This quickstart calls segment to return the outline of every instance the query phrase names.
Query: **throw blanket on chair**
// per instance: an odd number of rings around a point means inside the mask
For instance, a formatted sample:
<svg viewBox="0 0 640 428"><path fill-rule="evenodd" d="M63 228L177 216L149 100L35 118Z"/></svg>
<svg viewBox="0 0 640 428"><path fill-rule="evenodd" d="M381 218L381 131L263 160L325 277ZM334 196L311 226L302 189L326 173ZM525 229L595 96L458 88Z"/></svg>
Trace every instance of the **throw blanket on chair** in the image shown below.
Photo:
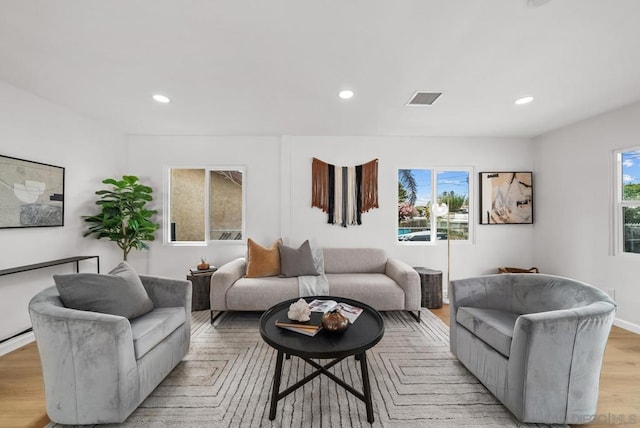
<svg viewBox="0 0 640 428"><path fill-rule="evenodd" d="M315 269L321 274L316 276L310 275L298 276L299 288L299 297L314 296L322 296L329 295L329 290L328 281L324 271L324 261L322 248L313 248L312 251Z"/></svg>
<svg viewBox="0 0 640 428"><path fill-rule="evenodd" d="M378 160L375 159L365 164L352 167L337 167L313 157L312 166L312 207L317 207L328 214L328 224L341 224L344 228L348 225L362 225L361 214L373 208L378 208Z"/></svg>

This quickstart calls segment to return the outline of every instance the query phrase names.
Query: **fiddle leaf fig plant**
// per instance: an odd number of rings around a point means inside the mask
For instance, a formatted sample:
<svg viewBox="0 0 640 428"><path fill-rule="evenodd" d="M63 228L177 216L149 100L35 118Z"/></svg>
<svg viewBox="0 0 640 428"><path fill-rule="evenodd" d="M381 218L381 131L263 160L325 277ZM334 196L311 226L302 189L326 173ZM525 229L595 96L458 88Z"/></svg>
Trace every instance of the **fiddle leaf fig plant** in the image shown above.
<svg viewBox="0 0 640 428"><path fill-rule="evenodd" d="M96 203L101 209L101 213L90 216L83 216L84 220L91 226L84 232L83 236L95 235L96 239L105 238L116 243L123 252L123 260L127 261L129 252L133 249L150 249L145 241L153 241L155 232L159 228L159 224L155 223L152 218L158 211L147 209L147 203L153 200L151 187L141 184L138 177L130 175L124 175L120 181L109 177L101 183L111 185L111 189L95 191L99 198Z"/></svg>

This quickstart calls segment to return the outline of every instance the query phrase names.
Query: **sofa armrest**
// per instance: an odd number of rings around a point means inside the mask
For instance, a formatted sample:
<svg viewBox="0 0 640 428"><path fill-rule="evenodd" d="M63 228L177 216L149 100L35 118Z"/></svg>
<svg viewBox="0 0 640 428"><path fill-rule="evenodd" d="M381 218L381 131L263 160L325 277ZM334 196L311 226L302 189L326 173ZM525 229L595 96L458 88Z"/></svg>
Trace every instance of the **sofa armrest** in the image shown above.
<svg viewBox="0 0 640 428"><path fill-rule="evenodd" d="M564 420L567 423L586 423L593 415L596 408L598 391L597 387L606 343L615 314L615 306L607 302L596 302L588 306L521 315L515 324L508 366L506 404L523 421L531 421L534 416L537 422Z"/></svg>
<svg viewBox="0 0 640 428"><path fill-rule="evenodd" d="M420 278L417 272L409 265L397 259L389 258L386 263L385 270L385 274L395 281L403 289L405 297L405 310L415 311L415 310L419 311L421 303Z"/></svg>
<svg viewBox="0 0 640 428"><path fill-rule="evenodd" d="M246 272L246 262L244 258L237 258L225 264L218 269L214 273L211 278L210 295L210 304L211 310L218 310L223 311L227 310L226 301L226 294L228 290L236 281L245 276Z"/></svg>
<svg viewBox="0 0 640 428"><path fill-rule="evenodd" d="M40 356L47 399L46 404L48 414L51 419L64 424L83 424L83 414L78 409L93 409L95 419L112 418L114 413L119 414L122 421L127 417L130 411L127 403L139 401L139 392L137 370L131 328L128 320L120 316L77 310L54 305L47 301L32 301L29 305L29 312Z"/></svg>

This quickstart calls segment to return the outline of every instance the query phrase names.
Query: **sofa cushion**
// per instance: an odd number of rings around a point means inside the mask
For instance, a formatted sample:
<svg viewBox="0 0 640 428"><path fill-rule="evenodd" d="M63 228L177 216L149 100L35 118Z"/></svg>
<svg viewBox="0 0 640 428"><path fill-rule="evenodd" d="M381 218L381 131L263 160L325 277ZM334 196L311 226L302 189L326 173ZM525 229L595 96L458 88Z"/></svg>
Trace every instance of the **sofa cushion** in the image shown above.
<svg viewBox="0 0 640 428"><path fill-rule="evenodd" d="M371 248L325 248L323 251L325 268L325 272L334 274L343 273L384 273L386 268L387 257L383 249Z"/></svg>
<svg viewBox="0 0 640 428"><path fill-rule="evenodd" d="M279 239L267 248L261 246L250 238L249 237L247 245L247 256L246 277L251 278L265 277L272 276L276 276L280 274L280 258L278 246L282 244L282 239Z"/></svg>
<svg viewBox="0 0 640 428"><path fill-rule="evenodd" d="M126 262L122 262L107 274L82 273L65 275L54 275L53 277L61 299L65 307L75 309L122 316L131 319L135 318L147 313L153 309L153 303L149 297L137 273Z"/></svg>
<svg viewBox="0 0 640 428"><path fill-rule="evenodd" d="M393 310L404 308L405 297L404 292L400 286L392 279L385 274L367 273L344 273L340 274L327 274L330 295L354 299L362 302L382 311Z"/></svg>
<svg viewBox="0 0 640 428"><path fill-rule="evenodd" d="M456 321L487 344L506 357L509 358L514 327L519 314L500 310L470 307L459 307L456 316Z"/></svg>
<svg viewBox="0 0 640 428"><path fill-rule="evenodd" d="M225 297L226 303L226 307L241 311L261 311L285 300L299 297L299 292L298 277L292 277L288 278L276 277L250 278L245 277L238 280L227 291Z"/></svg>
<svg viewBox="0 0 640 428"><path fill-rule="evenodd" d="M314 264L314 259L309 241L307 240L297 249L282 245L278 246L280 258L280 277L294 277L308 275L312 275L317 276L319 273Z"/></svg>
<svg viewBox="0 0 640 428"><path fill-rule="evenodd" d="M144 315L130 321L134 345L134 349L136 360L141 358L178 328L185 323L185 307L165 307L157 308Z"/></svg>

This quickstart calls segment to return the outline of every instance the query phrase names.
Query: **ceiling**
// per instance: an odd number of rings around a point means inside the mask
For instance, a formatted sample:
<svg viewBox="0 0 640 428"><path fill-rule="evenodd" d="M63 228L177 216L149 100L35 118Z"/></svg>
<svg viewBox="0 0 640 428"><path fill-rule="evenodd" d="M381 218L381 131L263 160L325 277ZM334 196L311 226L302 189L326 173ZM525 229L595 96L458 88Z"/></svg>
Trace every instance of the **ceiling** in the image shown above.
<svg viewBox="0 0 640 428"><path fill-rule="evenodd" d="M540 7L528 7L525 0L279 0L1 0L0 5L0 80L128 134L177 135L290 135L533 136L640 100L640 0L554 0ZM416 90L444 92L431 107L405 107ZM155 92L170 96L172 103L161 106L150 98ZM532 94L536 101L524 106L514 106L514 99ZM356 95L348 102L337 97L338 91L351 88Z"/></svg>

